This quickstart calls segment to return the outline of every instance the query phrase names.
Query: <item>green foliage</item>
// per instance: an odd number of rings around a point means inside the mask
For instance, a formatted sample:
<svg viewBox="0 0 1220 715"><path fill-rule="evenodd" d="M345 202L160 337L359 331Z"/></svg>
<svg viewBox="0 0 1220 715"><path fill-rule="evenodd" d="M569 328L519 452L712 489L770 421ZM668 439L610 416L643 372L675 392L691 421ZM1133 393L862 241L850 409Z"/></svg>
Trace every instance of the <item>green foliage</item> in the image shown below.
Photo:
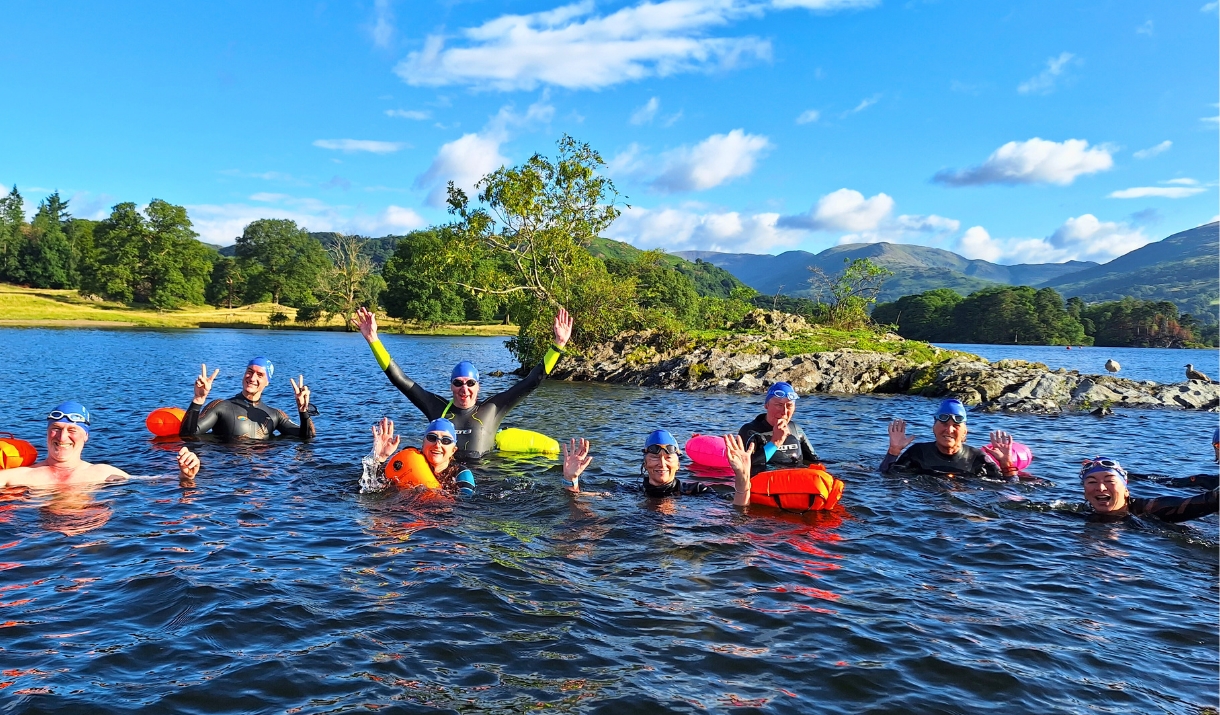
<svg viewBox="0 0 1220 715"><path fill-rule="evenodd" d="M275 311L268 318L269 324L273 327L281 327L288 322L289 318L283 311Z"/></svg>
<svg viewBox="0 0 1220 715"><path fill-rule="evenodd" d="M220 307L231 308L242 305L247 288L245 275L236 259L229 256L219 255L215 261L205 296L207 303Z"/></svg>
<svg viewBox="0 0 1220 715"><path fill-rule="evenodd" d="M331 266L322 245L292 220L280 219L259 219L246 226L241 237L236 240L236 255L241 269L247 278L246 302L260 302L268 296L275 305L282 303L293 306L307 305L317 302L315 294L322 276Z"/></svg>
<svg viewBox="0 0 1220 715"><path fill-rule="evenodd" d="M663 250L640 252L632 259L604 259L607 271L614 276L634 280L638 304L642 308L667 308L681 323L688 324L697 317L700 298L691 279L665 263Z"/></svg>
<svg viewBox="0 0 1220 715"><path fill-rule="evenodd" d="M879 303L872 312L873 321L880 324L895 325L902 336L911 339L926 341L954 342L953 310L964 298L947 287L915 295L905 296L891 303Z"/></svg>
<svg viewBox="0 0 1220 715"><path fill-rule="evenodd" d="M411 232L399 240L394 253L387 261L382 273L386 286L384 301L388 316L431 324L455 323L466 319L468 310L463 295L471 292L454 287L453 282L475 283L475 275L470 271L458 273L456 269L457 261L450 261L449 245L457 239L452 228L445 227ZM475 298L474 306L478 315L482 315L482 304ZM491 296L492 312L500 301Z"/></svg>
<svg viewBox="0 0 1220 715"><path fill-rule="evenodd" d="M0 278L9 281L16 281L16 271L18 267L18 254L24 239L23 229L27 225L23 199L15 184L10 192L0 200Z"/></svg>
<svg viewBox="0 0 1220 715"><path fill-rule="evenodd" d="M386 284L382 276L374 272L373 262L365 252L366 240L336 233L327 250L331 266L322 274L319 289L322 310L329 316L342 315L347 331L352 329L351 320L357 308L362 305L377 305L378 299Z"/></svg>
<svg viewBox="0 0 1220 715"><path fill-rule="evenodd" d="M15 282L41 288L64 288L72 286L74 271L72 248L62 226L70 217L67 213L67 203L55 192L42 201L30 226L22 228L22 239L17 254L17 265L10 277Z"/></svg>
<svg viewBox="0 0 1220 715"><path fill-rule="evenodd" d="M1085 330L1086 320L1080 316L1081 302L1069 302L1068 307L1055 289L1047 288L1036 290L1027 286L998 286L978 291L965 298L948 289L939 289L877 305L871 316L875 322L895 325L899 334L909 339L939 342L1043 344L1091 344Z"/></svg>
<svg viewBox="0 0 1220 715"><path fill-rule="evenodd" d="M1189 343L1197 342L1191 328L1203 328L1196 319L1189 315L1179 318L1177 306L1171 301L1151 301L1139 300L1129 296L1119 301L1106 302L1083 308L1082 315L1092 329L1094 345L1110 347L1184 347Z"/></svg>
<svg viewBox="0 0 1220 715"><path fill-rule="evenodd" d="M313 327L320 321L323 316L323 310L320 305L315 304L299 307L295 317L296 322L309 327Z"/></svg>
<svg viewBox="0 0 1220 715"><path fill-rule="evenodd" d="M867 325L869 321L869 309L875 303L884 281L894 273L866 258L844 259L845 267L838 275L830 276L817 266L810 267L811 274L810 285L825 307L825 323L838 328L853 328Z"/></svg>

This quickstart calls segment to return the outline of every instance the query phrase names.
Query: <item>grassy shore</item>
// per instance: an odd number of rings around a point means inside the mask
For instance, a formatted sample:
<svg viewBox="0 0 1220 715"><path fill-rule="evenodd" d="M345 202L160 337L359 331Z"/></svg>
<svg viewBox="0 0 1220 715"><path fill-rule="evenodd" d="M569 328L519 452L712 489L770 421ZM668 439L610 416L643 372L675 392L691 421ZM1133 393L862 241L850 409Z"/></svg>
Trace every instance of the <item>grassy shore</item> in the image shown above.
<svg viewBox="0 0 1220 715"><path fill-rule="evenodd" d="M269 319L274 312L284 312L290 321L274 329L343 330L342 320L336 319L308 327L294 323L296 309L267 303L254 304L229 310L210 306L187 306L175 310L163 311L113 302L88 300L72 290L38 289L0 283L0 327L186 328L272 328ZM382 317L381 332L426 335L508 336L517 334L517 327L512 325L473 323L433 326L409 323Z"/></svg>

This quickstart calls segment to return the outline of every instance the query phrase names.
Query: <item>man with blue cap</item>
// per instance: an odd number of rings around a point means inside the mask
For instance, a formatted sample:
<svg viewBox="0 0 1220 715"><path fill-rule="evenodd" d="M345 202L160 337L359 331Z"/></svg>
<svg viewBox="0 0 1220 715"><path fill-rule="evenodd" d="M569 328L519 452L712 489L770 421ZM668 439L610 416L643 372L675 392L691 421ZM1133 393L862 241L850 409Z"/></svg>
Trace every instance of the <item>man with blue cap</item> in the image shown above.
<svg viewBox="0 0 1220 715"><path fill-rule="evenodd" d="M754 444L752 458L752 476L769 468L781 469L799 467L820 461L800 426L792 421L798 396L796 392L788 382L777 382L770 386L765 397L765 411L739 430L739 434L745 444Z"/></svg>
<svg viewBox="0 0 1220 715"><path fill-rule="evenodd" d="M80 458L83 448L90 437L91 415L84 405L75 401L67 401L54 408L47 416L47 458L32 465L0 470L0 486L21 486L39 488L52 488L98 483L129 476L126 472L110 465L89 463ZM185 483L193 479L200 467L199 458L184 446L178 451L177 462L181 480Z"/></svg>
<svg viewBox="0 0 1220 715"><path fill-rule="evenodd" d="M1117 460L1101 456L1083 461L1080 476L1085 498L1094 512L1089 517L1090 521L1117 521L1132 516L1153 516L1168 522L1177 523L1216 513L1220 507L1220 488L1214 488L1207 492L1190 497L1135 498L1130 496L1127 486L1127 473Z"/></svg>
<svg viewBox="0 0 1220 715"><path fill-rule="evenodd" d="M261 397L273 375L274 365L266 357L256 357L249 362L244 375L241 393L231 398L215 400L203 407L219 369L208 376L205 363L195 381L193 399L183 418L179 433L182 437L196 437L211 432L225 440L246 439L269 440L277 431L284 436L295 437L307 441L317 435L311 416L318 412L310 404L310 389L304 385L303 374L299 378L299 383L289 378L297 404L300 423L293 422L286 413L263 403Z"/></svg>
<svg viewBox="0 0 1220 715"><path fill-rule="evenodd" d="M958 399L946 399L941 402L934 415L933 430L935 441L912 444L916 438L906 436L906 422L900 418L892 421L889 427L889 448L879 467L884 474L892 470L952 476L965 476L1007 479L1018 477L1018 470L1013 466L1011 452L1013 441L1011 435L1002 431L992 431L990 449L996 461L987 459L983 451L964 444L968 433L966 408Z"/></svg>
<svg viewBox="0 0 1220 715"><path fill-rule="evenodd" d="M423 389L403 372L390 356L377 335L377 325L374 313L361 306L353 320L371 348L379 366L390 380L427 419L448 418L455 426L459 459L479 459L495 448L495 434L507 413L540 385L543 379L553 371L572 333L573 320L564 308L559 308L553 326L554 344L529 374L510 388L479 403L479 372L471 362L463 360L456 365L451 374L451 395L449 399Z"/></svg>

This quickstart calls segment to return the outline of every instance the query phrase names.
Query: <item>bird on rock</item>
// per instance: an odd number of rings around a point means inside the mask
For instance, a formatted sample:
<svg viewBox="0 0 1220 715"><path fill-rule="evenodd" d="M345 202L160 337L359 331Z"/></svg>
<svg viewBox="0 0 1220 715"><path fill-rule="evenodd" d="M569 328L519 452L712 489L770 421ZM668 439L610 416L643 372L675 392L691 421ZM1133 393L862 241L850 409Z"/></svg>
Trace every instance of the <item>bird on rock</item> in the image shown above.
<svg viewBox="0 0 1220 715"><path fill-rule="evenodd" d="M1209 382L1211 381L1206 375L1194 369L1192 364L1186 364L1186 378L1191 381L1195 380Z"/></svg>
<svg viewBox="0 0 1220 715"><path fill-rule="evenodd" d="M1116 361L1112 359L1108 359L1105 364L1105 369L1109 372L1114 373L1118 372L1121 368L1120 364Z"/></svg>

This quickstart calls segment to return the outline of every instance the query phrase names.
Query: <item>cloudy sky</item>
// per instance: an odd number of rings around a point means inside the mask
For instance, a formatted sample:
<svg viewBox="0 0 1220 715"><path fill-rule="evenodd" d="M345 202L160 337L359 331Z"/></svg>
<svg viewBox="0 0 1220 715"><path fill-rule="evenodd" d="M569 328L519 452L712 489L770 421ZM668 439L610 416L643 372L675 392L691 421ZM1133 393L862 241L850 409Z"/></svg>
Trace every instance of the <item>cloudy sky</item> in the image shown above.
<svg viewBox="0 0 1220 715"><path fill-rule="evenodd" d="M253 218L285 216L313 229L383 236L446 221L442 194L449 179L465 187L499 166L551 151L563 132L594 145L630 206L608 234L642 247L769 253L868 241L916 242L1002 263L1110 259L1150 241L1214 219L1218 212L1217 2L1014 2L959 0L670 0L596 3L368 0L361 2L215 2L207 3L19 3L6 7L1 45L0 182L35 203L53 189L71 197L75 216L102 217L115 202L160 199L188 206L201 239L228 245Z"/></svg>

